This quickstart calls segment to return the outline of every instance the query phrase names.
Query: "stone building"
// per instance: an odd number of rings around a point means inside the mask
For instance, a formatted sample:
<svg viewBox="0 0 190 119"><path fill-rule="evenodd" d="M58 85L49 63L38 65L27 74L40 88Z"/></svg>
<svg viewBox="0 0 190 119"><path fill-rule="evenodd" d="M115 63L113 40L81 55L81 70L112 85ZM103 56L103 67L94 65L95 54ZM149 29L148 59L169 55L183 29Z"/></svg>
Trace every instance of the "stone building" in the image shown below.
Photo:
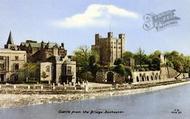
<svg viewBox="0 0 190 119"><path fill-rule="evenodd" d="M14 81L18 80L18 72L21 67L22 69L22 67L27 61L26 55L26 51L18 51L7 49L0 49L0 81L2 82L6 82L10 80L14 80Z"/></svg>
<svg viewBox="0 0 190 119"><path fill-rule="evenodd" d="M12 37L12 33L10 31L7 42L4 46L5 49L18 50L18 46L14 44L13 38Z"/></svg>
<svg viewBox="0 0 190 119"><path fill-rule="evenodd" d="M43 42L38 43L37 41L31 40L26 40L26 42L23 42L19 45L15 45L13 40L11 32L10 31L9 36L7 42L4 46L5 49L17 50L26 51L27 55L27 58L29 62L38 62L45 61L49 58L53 56L58 56L65 57L67 54L67 50L65 50L64 45L64 43L61 43L61 45L59 45L56 43L52 43L50 42L46 43L42 41Z"/></svg>
<svg viewBox="0 0 190 119"><path fill-rule="evenodd" d="M108 32L108 36L106 38L102 37L98 34L95 34L95 45L92 45L92 50L93 50L97 51L100 56L100 64L105 65L112 65L117 58L122 58L122 55L125 49L125 34L119 34L118 38L113 37L113 33L112 32Z"/></svg>
<svg viewBox="0 0 190 119"><path fill-rule="evenodd" d="M132 80L133 78L133 83L145 83L157 81L160 82L158 81L163 80L165 79L161 79L161 75L160 71L139 71L141 72L136 71L134 73L133 71Z"/></svg>
<svg viewBox="0 0 190 119"><path fill-rule="evenodd" d="M76 63L75 61L71 61L71 59L66 56L64 58L57 56L55 57L51 57L51 59L49 59L49 62L42 62L40 63L41 65L40 69L41 75L40 74L41 80L42 81L46 81L56 83L56 84L65 82L66 83L72 82L76 82Z"/></svg>
<svg viewBox="0 0 190 119"><path fill-rule="evenodd" d="M56 61L56 83L63 83L63 82L67 83L72 82L76 82L76 62L74 61L70 61L72 60L67 57L64 58Z"/></svg>
<svg viewBox="0 0 190 119"><path fill-rule="evenodd" d="M29 61L34 62L46 61L49 58L53 56L58 56L65 57L67 53L67 50L65 50L64 45L62 42L61 45L59 45L56 43L49 43L51 42L46 43L42 41L41 43L36 42L38 41L26 40L26 42L22 42L19 47L20 50L23 50L27 52L27 56Z"/></svg>

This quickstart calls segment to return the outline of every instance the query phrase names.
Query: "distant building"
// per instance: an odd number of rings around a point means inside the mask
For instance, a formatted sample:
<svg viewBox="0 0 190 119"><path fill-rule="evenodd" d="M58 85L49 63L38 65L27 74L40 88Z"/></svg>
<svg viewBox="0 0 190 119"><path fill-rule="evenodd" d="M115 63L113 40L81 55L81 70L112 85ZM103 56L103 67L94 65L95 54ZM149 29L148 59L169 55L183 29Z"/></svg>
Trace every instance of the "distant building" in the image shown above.
<svg viewBox="0 0 190 119"><path fill-rule="evenodd" d="M27 61L26 54L27 56L26 51L18 51L7 49L0 49L0 81L2 82L6 82L10 80L16 81L17 79L18 81L18 72L21 67L22 69L22 67Z"/></svg>
<svg viewBox="0 0 190 119"><path fill-rule="evenodd" d="M4 46L5 49L17 50L26 51L27 55L27 58L29 62L38 62L45 61L49 58L53 56L57 56L64 57L67 55L67 50L65 50L64 45L64 43L61 43L61 45L59 45L56 43L52 43L50 42L46 43L42 41L43 42L39 43L36 41L30 40L26 40L26 42L23 42L19 45L15 45L13 40L11 32L10 31L9 36L7 42Z"/></svg>
<svg viewBox="0 0 190 119"><path fill-rule="evenodd" d="M46 81L56 83L56 84L65 82L66 83L72 82L76 82L76 63L75 61L71 61L71 59L70 59L66 56L63 58L62 58L58 56L54 57L51 57L51 59L49 59L49 62L41 62L41 66L40 70L41 74L40 77L41 75L41 81Z"/></svg>
<svg viewBox="0 0 190 119"><path fill-rule="evenodd" d="M112 65L116 59L121 58L122 58L122 55L125 49L125 34L119 34L118 38L113 37L113 33L112 32L108 32L108 36L105 38L101 37L99 34L95 34L95 45L92 45L92 50L96 50L100 56L100 64L105 65Z"/></svg>
<svg viewBox="0 0 190 119"><path fill-rule="evenodd" d="M9 36L7 42L4 46L5 49L18 50L18 46L14 44L13 38L12 37L12 33L10 31Z"/></svg>
<svg viewBox="0 0 190 119"><path fill-rule="evenodd" d="M9 36L7 42L4 47L6 49L0 50L0 81L6 81L14 78L16 81L18 78L17 72L23 64L27 62L27 61L32 62L39 64L40 64L40 70L39 72L41 81L45 81L51 83L61 83L65 82L67 83L72 82L76 82L76 62L67 57L67 50L65 50L64 45L62 42L60 46L56 43L52 43L48 42L48 43L43 42L43 41L39 43L36 41L30 40L26 40L26 42L22 42L19 46L14 44L11 32L10 31Z"/></svg>
<svg viewBox="0 0 190 119"><path fill-rule="evenodd" d="M60 46L56 43L49 43L51 42L46 43L42 41L41 43L36 42L38 41L27 40L26 42L22 42L19 47L20 50L23 50L27 52L27 56L29 61L34 62L46 61L49 58L53 56L57 56L64 57L67 55L67 50L65 50L63 42Z"/></svg>

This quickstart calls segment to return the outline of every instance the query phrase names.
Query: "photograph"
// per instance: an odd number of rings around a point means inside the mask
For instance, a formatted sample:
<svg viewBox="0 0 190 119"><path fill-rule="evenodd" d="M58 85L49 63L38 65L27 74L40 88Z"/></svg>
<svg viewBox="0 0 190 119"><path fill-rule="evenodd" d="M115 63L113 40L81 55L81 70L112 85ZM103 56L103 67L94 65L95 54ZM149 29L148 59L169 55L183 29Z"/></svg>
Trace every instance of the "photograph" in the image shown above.
<svg viewBox="0 0 190 119"><path fill-rule="evenodd" d="M103 0L0 0L0 119L190 119L190 14L190 0Z"/></svg>

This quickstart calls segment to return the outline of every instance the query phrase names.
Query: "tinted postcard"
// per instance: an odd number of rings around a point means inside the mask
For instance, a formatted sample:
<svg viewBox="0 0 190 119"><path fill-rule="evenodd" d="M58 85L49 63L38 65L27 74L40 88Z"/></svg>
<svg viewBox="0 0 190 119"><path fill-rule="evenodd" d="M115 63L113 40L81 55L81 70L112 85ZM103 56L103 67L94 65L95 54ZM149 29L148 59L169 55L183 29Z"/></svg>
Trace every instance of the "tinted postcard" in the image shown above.
<svg viewBox="0 0 190 119"><path fill-rule="evenodd" d="M188 119L190 116L189 110L190 98L190 42L189 38L190 18L190 0L127 0L91 0L0 0L0 119Z"/></svg>

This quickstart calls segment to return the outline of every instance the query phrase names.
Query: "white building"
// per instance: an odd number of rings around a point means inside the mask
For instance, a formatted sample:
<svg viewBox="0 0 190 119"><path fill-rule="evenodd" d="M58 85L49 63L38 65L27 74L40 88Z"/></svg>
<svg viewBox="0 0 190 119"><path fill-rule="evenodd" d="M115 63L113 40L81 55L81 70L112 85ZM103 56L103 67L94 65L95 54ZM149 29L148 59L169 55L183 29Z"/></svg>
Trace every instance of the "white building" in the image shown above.
<svg viewBox="0 0 190 119"><path fill-rule="evenodd" d="M21 67L22 69L22 67L27 61L26 52L24 51L18 51L7 49L0 49L0 81L3 82L7 82L9 80L16 80L14 81L18 80L18 72Z"/></svg>

